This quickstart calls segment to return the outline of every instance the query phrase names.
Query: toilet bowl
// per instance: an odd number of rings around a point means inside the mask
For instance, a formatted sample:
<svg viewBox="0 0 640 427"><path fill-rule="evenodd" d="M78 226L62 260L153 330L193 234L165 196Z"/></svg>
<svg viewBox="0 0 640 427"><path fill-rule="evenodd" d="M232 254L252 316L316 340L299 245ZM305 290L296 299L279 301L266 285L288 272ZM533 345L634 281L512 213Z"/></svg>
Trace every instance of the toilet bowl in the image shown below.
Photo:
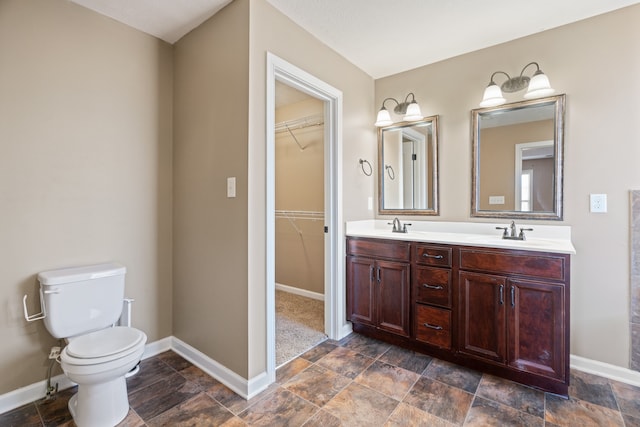
<svg viewBox="0 0 640 427"><path fill-rule="evenodd" d="M126 417L129 410L125 374L137 365L144 351L146 336L142 331L128 327L114 327L77 337L71 340L61 353L61 367L70 380L78 384L78 391L69 402L69 408L74 420L79 427L87 426L108 427L116 425Z"/></svg>
<svg viewBox="0 0 640 427"><path fill-rule="evenodd" d="M43 299L43 318L47 329L53 337L66 339L68 343L60 354L60 364L67 377L78 385L78 392L69 400L69 409L77 427L111 427L116 425L128 415L129 407L125 375L139 363L143 354L147 338L144 332L128 326L114 326L122 314L124 295L124 283L125 267L112 263L68 268L43 272L38 275Z"/></svg>

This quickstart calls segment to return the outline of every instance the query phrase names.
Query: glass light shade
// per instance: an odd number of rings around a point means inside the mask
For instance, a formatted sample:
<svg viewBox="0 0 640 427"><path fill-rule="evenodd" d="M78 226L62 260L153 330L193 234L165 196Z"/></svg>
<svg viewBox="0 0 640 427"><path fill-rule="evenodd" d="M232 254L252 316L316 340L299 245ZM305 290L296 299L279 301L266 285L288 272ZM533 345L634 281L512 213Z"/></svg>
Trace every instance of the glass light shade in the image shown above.
<svg viewBox="0 0 640 427"><path fill-rule="evenodd" d="M480 107L490 107L500 105L506 102L506 99L503 97L502 92L499 86L492 81L487 87L484 92L483 99L480 104Z"/></svg>
<svg viewBox="0 0 640 427"><path fill-rule="evenodd" d="M548 96L554 93L556 91L550 87L549 79L542 71L538 70L531 79L529 83L528 89L524 96L525 99L528 99L541 97Z"/></svg>
<svg viewBox="0 0 640 427"><path fill-rule="evenodd" d="M391 119L389 111L385 108L383 108L385 107L381 108L377 115L377 120L376 118L375 126L380 127L388 126L394 123Z"/></svg>
<svg viewBox="0 0 640 427"><path fill-rule="evenodd" d="M418 103L414 101L408 105L406 113L404 117L403 116L403 120L408 121L415 121L423 119L423 117L419 107Z"/></svg>

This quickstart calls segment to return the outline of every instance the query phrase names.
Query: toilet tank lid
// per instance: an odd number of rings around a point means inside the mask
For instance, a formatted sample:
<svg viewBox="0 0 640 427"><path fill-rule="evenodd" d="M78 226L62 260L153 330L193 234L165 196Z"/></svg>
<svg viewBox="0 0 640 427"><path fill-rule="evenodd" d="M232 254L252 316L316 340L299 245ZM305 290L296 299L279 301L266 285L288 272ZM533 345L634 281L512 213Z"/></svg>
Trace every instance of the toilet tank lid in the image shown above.
<svg viewBox="0 0 640 427"><path fill-rule="evenodd" d="M116 263L104 263L100 264L67 268L45 271L38 274L38 281L43 285L57 285L106 277L119 275L123 275L127 272L125 267Z"/></svg>

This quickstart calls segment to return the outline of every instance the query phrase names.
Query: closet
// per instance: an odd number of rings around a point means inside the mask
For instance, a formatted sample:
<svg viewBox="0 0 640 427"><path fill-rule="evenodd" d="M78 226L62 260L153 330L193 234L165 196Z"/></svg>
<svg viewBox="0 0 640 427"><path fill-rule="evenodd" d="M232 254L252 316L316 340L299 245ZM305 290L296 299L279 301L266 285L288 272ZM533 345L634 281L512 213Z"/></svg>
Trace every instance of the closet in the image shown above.
<svg viewBox="0 0 640 427"><path fill-rule="evenodd" d="M276 329L276 365L278 366L325 339L324 330L324 238L324 102L278 82L276 86L275 161L275 233Z"/></svg>

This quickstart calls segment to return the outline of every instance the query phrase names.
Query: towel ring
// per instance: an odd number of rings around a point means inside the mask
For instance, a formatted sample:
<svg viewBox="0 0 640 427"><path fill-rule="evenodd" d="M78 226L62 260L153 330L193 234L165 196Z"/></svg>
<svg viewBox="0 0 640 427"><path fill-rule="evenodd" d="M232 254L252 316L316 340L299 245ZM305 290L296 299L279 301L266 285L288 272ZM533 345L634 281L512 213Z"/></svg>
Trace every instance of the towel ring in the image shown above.
<svg viewBox="0 0 640 427"><path fill-rule="evenodd" d="M373 171L372 172L372 167L369 161L363 159L359 159L359 163L361 166L363 173L367 176L371 176ZM368 166L369 170L368 174L367 171L365 169L364 165L366 163Z"/></svg>
<svg viewBox="0 0 640 427"><path fill-rule="evenodd" d="M394 180L395 178L395 174L394 170L391 165L386 165L385 168L388 175L391 180Z"/></svg>

